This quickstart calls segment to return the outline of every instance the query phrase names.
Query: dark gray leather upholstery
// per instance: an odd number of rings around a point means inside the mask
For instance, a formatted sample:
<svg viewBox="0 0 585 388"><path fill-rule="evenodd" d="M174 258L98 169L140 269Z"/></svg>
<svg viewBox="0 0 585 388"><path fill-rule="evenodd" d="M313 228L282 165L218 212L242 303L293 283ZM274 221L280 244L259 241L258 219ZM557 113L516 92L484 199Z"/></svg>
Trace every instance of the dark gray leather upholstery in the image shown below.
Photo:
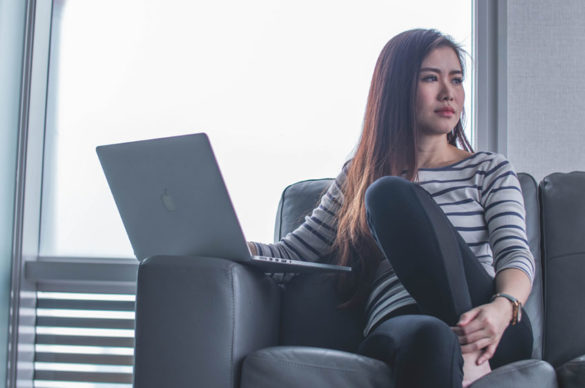
<svg viewBox="0 0 585 388"><path fill-rule="evenodd" d="M526 231L530 249L534 256L536 271L531 293L526 303L525 310L529 317L532 325L534 341L532 358L538 359L542 359L542 342L543 320L543 284L541 250L540 212L538 200L538 187L533 177L524 173L519 173L518 176L523 194L526 211Z"/></svg>
<svg viewBox="0 0 585 388"><path fill-rule="evenodd" d="M276 218L274 240L278 241L287 234L294 230L304 222L304 217L312 211L318 204L321 197L332 183L334 179L328 178L317 179L301 181L290 185L284 189L279 203Z"/></svg>
<svg viewBox="0 0 585 388"><path fill-rule="evenodd" d="M581 356L567 362L558 368L557 369L558 380L560 387L565 388L581 388L585 387L585 356Z"/></svg>
<svg viewBox="0 0 585 388"><path fill-rule="evenodd" d="M350 309L337 307L343 302L336 291L336 278L330 275L314 274L304 274L296 277L286 285L286 291L283 295L280 340L281 345L302 346L311 346L355 352L363 338L362 331L364 326L362 310L360 307Z"/></svg>
<svg viewBox="0 0 585 388"><path fill-rule="evenodd" d="M585 172L557 173L548 176L540 183L541 197L541 208L543 231L543 244L545 260L545 304L546 308L544 358L556 367L576 357L585 355L585 263Z"/></svg>
<svg viewBox="0 0 585 388"><path fill-rule="evenodd" d="M333 350L305 347L274 347L260 350L249 355L245 360L242 377L242 388L292 388L307 387L330 388L394 388L390 368L383 362L351 353Z"/></svg>
<svg viewBox="0 0 585 388"><path fill-rule="evenodd" d="M361 338L362 318L359 311L345 311L331 308L341 303L334 289L335 282L330 276L316 275L301 275L287 285L287 289L292 288L295 292L287 292L283 297L287 300L283 305L283 328L281 334L281 343L288 345L310 345L350 351L355 351ZM536 270L532 293L526 304L525 309L530 318L533 328L534 340L533 357L538 359L542 357L542 318L543 314L542 293L542 270L538 189L535 181L529 174L521 173L518 175L523 193L527 214L526 218L529 246L535 258ZM278 240L299 226L318 203L320 198L334 179L319 179L299 182L289 186L283 192L276 217L275 239ZM343 322L343 327L335 326L332 322ZM323 295L323 298L310 298L316 294Z"/></svg>
<svg viewBox="0 0 585 388"><path fill-rule="evenodd" d="M360 310L337 309L340 301L335 290L335 280L331 275L303 274L278 287L272 278L239 264L215 258L154 257L140 264L137 298L135 388L180 387L247 388L312 386L317 387L376 387L380 384L391 384L391 368L375 360L353 354L362 337L363 317ZM585 304L579 302L585 295L585 239L583 235L585 224L585 172L547 177L541 184L539 202L535 181L527 174L519 174L527 211L527 229L529 244L537 262L536 279L526 309L532 321L535 337L534 357L538 359L544 351L544 359L554 362L562 388L585 387ZM333 180L303 181L286 188L279 206L275 234L276 239L295 229L313 208ZM556 387L554 369L543 360L524 360L498 369L473 384L471 388L504 387ZM543 320L542 290L545 294L546 320ZM544 250L540 248L541 224ZM541 262L546 275L542 283ZM540 345L544 336L544 350Z"/></svg>
<svg viewBox="0 0 585 388"><path fill-rule="evenodd" d="M363 317L360 310L347 310L334 308L341 302L335 291L335 277L318 274L312 275L304 274L294 278L287 286L283 296L281 332L281 344L289 345L312 346L350 351L355 351L362 338ZM542 319L543 313L542 292L542 271L538 188L534 179L527 173L518 174L523 192L526 210L527 236L531 250L535 258L536 270L532 293L525 307L533 326L534 341L533 358L540 359L542 354ZM277 213L275 233L276 241L299 226L316 205L333 180L329 178L299 182L289 186L283 192ZM515 363L499 369L498 373L481 383L485 386L501 382L497 376L506 376L506 381L514 383L510 387L529 387L535 381L554 381L554 370L547 363L540 361Z"/></svg>
<svg viewBox="0 0 585 388"><path fill-rule="evenodd" d="M271 279L255 270L233 262L217 258L160 256L147 259L139 266L136 312L135 388L185 387L234 388L239 387L241 361L246 355L258 349L278 345L280 291Z"/></svg>
<svg viewBox="0 0 585 388"><path fill-rule="evenodd" d="M313 274L303 274L294 278L285 285L286 291L283 296L282 322L280 340L282 345L303 346L311 346L355 352L363 337L364 317L360 308L346 309L337 308L343 301L336 291L336 277L331 275ZM317 205L321 197L333 182L332 178L302 181L288 186L283 192L278 208L275 227L275 242L287 234L297 228Z"/></svg>
<svg viewBox="0 0 585 388"><path fill-rule="evenodd" d="M549 364L540 360L525 360L506 365L495 370L472 384L470 388L517 388L522 387L545 388L555 388L558 386L554 368Z"/></svg>

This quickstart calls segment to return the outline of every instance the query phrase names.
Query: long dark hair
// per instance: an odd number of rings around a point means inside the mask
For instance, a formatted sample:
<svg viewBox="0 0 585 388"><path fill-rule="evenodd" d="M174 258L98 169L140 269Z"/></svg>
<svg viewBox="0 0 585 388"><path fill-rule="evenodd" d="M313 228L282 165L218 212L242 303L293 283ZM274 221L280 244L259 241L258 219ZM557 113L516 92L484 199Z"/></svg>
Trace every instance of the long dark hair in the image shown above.
<svg viewBox="0 0 585 388"><path fill-rule="evenodd" d="M457 54L462 70L464 70L463 49L450 38L435 30L414 29L404 32L392 38L382 50L376 64L370 87L361 137L356 152L348 167L347 178L342 188L344 196L343 204L338 213L338 231L333 246L335 254L340 264L354 266L354 274L341 277L340 285L348 306L364 301L378 263L383 256L370 234L366 219L364 200L366 188L378 178L388 175L401 175L406 171L405 177L411 181L417 179L418 172L415 157L417 142L417 131L415 127L415 104L419 70L423 61L430 52L439 47L451 47ZM470 144L463 131L461 119L447 136L448 143L472 152Z"/></svg>

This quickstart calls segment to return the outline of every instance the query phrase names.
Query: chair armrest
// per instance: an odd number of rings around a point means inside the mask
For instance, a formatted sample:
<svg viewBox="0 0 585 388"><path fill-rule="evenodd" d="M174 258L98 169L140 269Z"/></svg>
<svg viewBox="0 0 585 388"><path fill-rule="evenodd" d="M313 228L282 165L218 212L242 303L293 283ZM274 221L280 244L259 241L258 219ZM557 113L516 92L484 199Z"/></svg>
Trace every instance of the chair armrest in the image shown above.
<svg viewBox="0 0 585 388"><path fill-rule="evenodd" d="M232 261L217 258L157 256L146 260L139 265L136 308L135 355L134 384L135 388L202 386L220 388L239 388L240 370L243 358L252 351L277 344L279 327L280 291L274 281L257 270Z"/></svg>
<svg viewBox="0 0 585 388"><path fill-rule="evenodd" d="M505 365L494 370L473 383L469 388L490 388L494 387L503 388L531 388L535 387L542 388L558 388L557 379L554 368L546 361L534 359L528 359L515 362Z"/></svg>
<svg viewBox="0 0 585 388"><path fill-rule="evenodd" d="M567 362L560 366L556 369L560 387L563 388L577 388L585 386L585 355L578 357L573 359Z"/></svg>
<svg viewBox="0 0 585 388"><path fill-rule="evenodd" d="M330 388L395 388L392 371L384 362L360 355L342 351L314 347L284 346L278 347L265 348L250 354L245 360L242 375L242 388L290 388L307 387Z"/></svg>

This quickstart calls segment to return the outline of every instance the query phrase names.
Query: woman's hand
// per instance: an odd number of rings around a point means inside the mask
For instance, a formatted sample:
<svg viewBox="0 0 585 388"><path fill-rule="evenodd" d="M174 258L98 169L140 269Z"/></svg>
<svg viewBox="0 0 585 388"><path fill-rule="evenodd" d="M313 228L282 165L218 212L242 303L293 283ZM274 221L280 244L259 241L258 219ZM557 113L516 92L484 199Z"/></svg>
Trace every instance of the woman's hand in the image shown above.
<svg viewBox="0 0 585 388"><path fill-rule="evenodd" d="M494 354L498 344L505 330L508 326L512 318L513 312L512 304L507 299L501 298L496 298L493 302L476 307L461 315L460 319L456 326L452 328L459 339L461 346L462 353L469 353L476 352L483 349L481 355L476 362L479 365L490 359Z"/></svg>
<svg viewBox="0 0 585 388"><path fill-rule="evenodd" d="M251 242L247 242L247 245L251 255L253 256L257 255L256 249L255 245Z"/></svg>

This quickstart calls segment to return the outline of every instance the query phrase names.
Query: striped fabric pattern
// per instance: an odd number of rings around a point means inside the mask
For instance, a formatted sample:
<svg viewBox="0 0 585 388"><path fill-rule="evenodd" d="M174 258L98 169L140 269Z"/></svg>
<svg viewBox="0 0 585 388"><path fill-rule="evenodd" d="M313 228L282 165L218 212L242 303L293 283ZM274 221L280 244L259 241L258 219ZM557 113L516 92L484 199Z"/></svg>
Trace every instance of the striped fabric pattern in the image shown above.
<svg viewBox="0 0 585 388"><path fill-rule="evenodd" d="M533 281L535 269L534 259L529 249L525 229L525 209L519 181L511 165L503 155L489 152L478 152L463 160L445 167L419 170L418 184L430 194L443 211L491 277L503 269L514 268L524 271ZM304 260L317 261L330 253L332 243L336 235L337 213L343 201L342 186L346 176L347 167L344 168L317 206L300 227L275 244L254 243L259 255ZM366 306L367 322L364 335L381 319L393 310L415 302L401 284L388 261L384 260L379 266Z"/></svg>

